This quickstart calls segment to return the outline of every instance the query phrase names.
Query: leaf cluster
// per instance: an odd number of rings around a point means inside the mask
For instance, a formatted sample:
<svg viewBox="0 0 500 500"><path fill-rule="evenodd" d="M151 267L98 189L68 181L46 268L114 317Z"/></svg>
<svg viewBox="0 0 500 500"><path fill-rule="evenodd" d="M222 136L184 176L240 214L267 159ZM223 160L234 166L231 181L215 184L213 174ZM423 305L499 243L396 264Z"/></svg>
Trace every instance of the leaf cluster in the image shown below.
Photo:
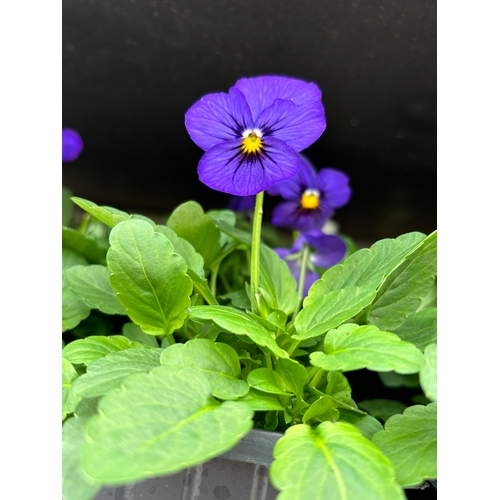
<svg viewBox="0 0 500 500"><path fill-rule="evenodd" d="M435 291L437 234L408 233L352 252L342 263L322 271L303 302L298 299L297 284L286 263L264 242L260 253L259 310L254 309L249 294L249 259L252 237L233 211L221 210L206 213L194 200L180 205L163 223L74 197L70 199L86 213L79 227L71 227L73 208L68 202L72 193L63 192L62 353L63 499L90 500L103 485L120 485L172 473L206 461L232 448L252 428L284 433L275 448L270 473L272 484L281 491L280 500L309 498L378 499L405 499L404 488L436 477L437 386L436 381L437 348ZM377 396L355 402L349 379L351 371L377 372L386 387L402 387L411 382L417 404Z"/></svg>

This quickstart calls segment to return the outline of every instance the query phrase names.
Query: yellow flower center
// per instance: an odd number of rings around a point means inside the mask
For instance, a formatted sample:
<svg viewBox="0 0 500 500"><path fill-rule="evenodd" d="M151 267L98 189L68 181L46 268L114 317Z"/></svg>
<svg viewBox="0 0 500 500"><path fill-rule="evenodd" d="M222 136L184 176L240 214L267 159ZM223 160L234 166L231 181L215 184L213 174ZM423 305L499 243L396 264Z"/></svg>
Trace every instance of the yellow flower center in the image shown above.
<svg viewBox="0 0 500 500"><path fill-rule="evenodd" d="M318 209L320 202L320 192L315 189L306 189L302 195L301 200L301 204L302 208L307 209Z"/></svg>
<svg viewBox="0 0 500 500"><path fill-rule="evenodd" d="M245 132L243 138L242 143L242 153L245 154L259 153L263 146L260 131L253 130L255 131L249 131Z"/></svg>

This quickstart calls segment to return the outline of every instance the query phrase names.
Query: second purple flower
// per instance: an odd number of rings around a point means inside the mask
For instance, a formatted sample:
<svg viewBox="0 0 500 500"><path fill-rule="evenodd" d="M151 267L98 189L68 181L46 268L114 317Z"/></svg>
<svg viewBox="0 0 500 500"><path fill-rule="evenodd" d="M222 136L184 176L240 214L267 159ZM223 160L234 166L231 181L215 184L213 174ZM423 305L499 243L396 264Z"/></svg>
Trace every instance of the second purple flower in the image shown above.
<svg viewBox="0 0 500 500"><path fill-rule="evenodd" d="M334 213L334 209L343 206L349 201L351 193L349 185L349 178L344 174L332 168L322 168L317 175L313 166L304 156L300 155L300 168L296 175L288 180L275 185L266 192L271 195L281 195L286 201L275 207L272 216L273 225L287 228L292 230L307 231L314 229L320 229Z"/></svg>

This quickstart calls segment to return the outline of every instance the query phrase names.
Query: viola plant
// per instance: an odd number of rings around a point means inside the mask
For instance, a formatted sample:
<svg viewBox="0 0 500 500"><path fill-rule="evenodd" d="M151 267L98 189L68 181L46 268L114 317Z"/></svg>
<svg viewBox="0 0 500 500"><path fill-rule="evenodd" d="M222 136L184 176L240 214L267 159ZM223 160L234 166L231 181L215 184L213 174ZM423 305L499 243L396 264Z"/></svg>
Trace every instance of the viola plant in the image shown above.
<svg viewBox="0 0 500 500"><path fill-rule="evenodd" d="M154 219L94 203L63 190L63 230L62 349L63 493L64 500L91 500L103 486L119 486L174 473L214 458L235 446L250 430L280 432L269 477L282 499L405 499L405 489L436 478L436 245L437 235L413 232L375 242L371 247L347 251L347 237L322 233L323 223L351 197L347 176L333 169L316 170L298 153L313 143L326 127L318 86L282 76L240 79L227 94L208 94L186 113L186 128L193 139L205 152L198 166L199 178L212 188L238 196L255 196L251 230L229 209L205 211L195 200L181 204L166 218ZM296 232L291 246L281 242L283 231L261 232L265 190L284 197L286 206L273 213L273 222ZM386 397L410 389L405 398ZM369 381L356 386L360 374Z"/></svg>

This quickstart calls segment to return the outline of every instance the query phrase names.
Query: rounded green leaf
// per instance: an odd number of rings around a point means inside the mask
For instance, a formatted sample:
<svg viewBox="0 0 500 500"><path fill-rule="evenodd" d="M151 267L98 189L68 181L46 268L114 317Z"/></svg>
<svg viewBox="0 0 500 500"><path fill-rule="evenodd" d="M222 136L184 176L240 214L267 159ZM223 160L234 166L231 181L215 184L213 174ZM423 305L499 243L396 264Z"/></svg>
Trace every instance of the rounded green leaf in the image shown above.
<svg viewBox="0 0 500 500"><path fill-rule="evenodd" d="M193 306L190 311L190 318L194 320L207 321L211 321L226 332L247 336L258 345L266 347L279 357L288 357L288 354L278 346L271 333L259 323L243 312L226 306Z"/></svg>
<svg viewBox="0 0 500 500"><path fill-rule="evenodd" d="M121 389L107 395L100 401L98 414L90 418L86 428L88 435L87 444L82 448L81 461L84 471L98 481L113 484L139 481L149 477L170 474L203 462L232 448L252 427L253 411L246 403L227 401L219 405L211 396L212 391L208 380L198 372L187 367L180 371L166 366L160 366L147 373L133 374L124 381Z"/></svg>
<svg viewBox="0 0 500 500"><path fill-rule="evenodd" d="M110 353L131 348L143 348L143 345L138 342L133 342L123 336L118 335L110 336L102 336L94 335L84 339L76 340L66 345L62 352L63 357L74 364L78 364L83 363L87 364L98 358L103 357Z"/></svg>
<svg viewBox="0 0 500 500"><path fill-rule="evenodd" d="M278 500L302 500L310 498L316 500L358 500L362 499L379 500L405 500L405 494L395 480L395 470L390 462L375 445L363 436L359 430L349 424L341 422L323 422L314 431L310 426L302 424L290 427L283 438L278 441L274 449L275 460L270 466L270 479L274 486L281 490Z"/></svg>
<svg viewBox="0 0 500 500"><path fill-rule="evenodd" d="M320 279L313 284L308 295L304 301L304 305L308 305L311 300L324 295L332 291L352 286L368 285L375 289L379 287L385 277L401 263L405 257L422 244L425 235L418 232L413 232L402 235L395 239L385 239L377 241L371 248L358 250L346 259L342 264L334 266L325 272Z"/></svg>
<svg viewBox="0 0 500 500"><path fill-rule="evenodd" d="M101 484L86 474L80 466L80 448L85 442L85 428L86 418L74 417L69 419L63 424L62 433L62 500L91 500L101 488Z"/></svg>
<svg viewBox="0 0 500 500"><path fill-rule="evenodd" d="M104 262L106 257L107 247L103 246L103 244L95 239L71 228L63 227L62 230L62 243L63 247L76 252L84 256L86 260L92 263L100 264Z"/></svg>
<svg viewBox="0 0 500 500"><path fill-rule="evenodd" d="M125 307L130 318L146 333L157 335L167 335L183 325L190 302L190 296L192 289L192 280L186 275L187 267L182 257L175 253L171 243L164 235L157 233L149 223L136 219L120 222L111 232L110 237L111 247L108 253L108 266L111 273L110 281L120 303Z"/></svg>
<svg viewBox="0 0 500 500"><path fill-rule="evenodd" d="M316 419L322 421L330 420L339 418L339 413L336 402L329 396L322 396L315 400L307 410L303 416L302 421L305 423L312 419Z"/></svg>
<svg viewBox="0 0 500 500"><path fill-rule="evenodd" d="M260 391L253 388L250 388L249 392L243 397L238 400L247 403L253 410L260 411L276 411L283 410L283 407L279 401L276 395Z"/></svg>
<svg viewBox="0 0 500 500"><path fill-rule="evenodd" d="M163 349L129 349L122 351L112 352L103 357L96 359L88 365L86 373L80 376L72 385L72 391L76 394L83 397L95 397L100 396L120 386L123 380L130 374L135 372L148 371L155 367L160 365L160 357Z"/></svg>
<svg viewBox="0 0 500 500"><path fill-rule="evenodd" d="M98 309L107 314L116 314L125 315L127 310L120 304L110 283L110 272L105 266L99 265L92 265L88 266L78 265L70 268L64 274L64 279L75 295L84 301L90 307L94 309Z"/></svg>
<svg viewBox="0 0 500 500"><path fill-rule="evenodd" d="M193 339L184 344L175 344L166 349L161 356L161 364L180 370L186 367L191 367L205 376L210 383L213 395L221 399L230 400L236 399L248 393L249 389L248 383L241 379L241 369L238 354L231 346L223 343L217 343L207 339Z"/></svg>
<svg viewBox="0 0 500 500"><path fill-rule="evenodd" d="M76 297L67 284L63 282L62 293L62 332L75 328L81 321L87 318L90 314L91 309L89 307L84 301L77 297Z"/></svg>
<svg viewBox="0 0 500 500"><path fill-rule="evenodd" d="M282 377L285 383L285 387L286 391L291 392L299 398L303 396L303 388L308 382L308 372L304 366L296 361L288 358L278 358L276 369L278 374Z"/></svg>
<svg viewBox="0 0 500 500"><path fill-rule="evenodd" d="M437 338L437 307L428 307L410 315L398 328L393 330L403 341L410 342L423 351L428 344L436 342Z"/></svg>
<svg viewBox="0 0 500 500"><path fill-rule="evenodd" d="M346 422L356 427L361 432L364 437L370 440L375 433L383 429L382 424L374 417L358 410L345 409L341 408L339 410L340 414L339 421Z"/></svg>
<svg viewBox="0 0 500 500"><path fill-rule="evenodd" d="M81 398L72 392L71 391L72 382L77 379L79 375L78 373L70 362L64 358L62 358L62 419L64 420L68 414L72 413Z"/></svg>
<svg viewBox="0 0 500 500"><path fill-rule="evenodd" d="M437 270L437 232L433 232L423 241L422 245L405 258L403 262L386 278L370 308L369 317L370 323L381 329L392 331L400 326L410 315L416 311L435 282Z"/></svg>
<svg viewBox="0 0 500 500"><path fill-rule="evenodd" d="M289 268L285 261L279 257L275 251L266 246L262 245L260 256L261 265L260 272L260 286L261 292L268 306L283 311L288 315L294 311L297 305L297 284L294 277L292 276Z"/></svg>
<svg viewBox="0 0 500 500"><path fill-rule="evenodd" d="M433 343L426 346L424 353L425 363L420 372L419 375L420 384L426 397L431 401L437 401L437 343Z"/></svg>
<svg viewBox="0 0 500 500"><path fill-rule="evenodd" d="M80 254L66 248L62 248L62 273L68 269L73 266L78 265L88 265L88 263L84 257Z"/></svg>
<svg viewBox="0 0 500 500"><path fill-rule="evenodd" d="M325 338L324 345L325 353L319 352L313 352L310 356L311 364L320 367L325 370L339 370L343 372L365 368L376 371L395 371L399 373L415 373L419 371L423 363L423 355L414 345L403 341L396 335L391 333L382 331L375 327L370 325L359 326L355 324L344 324L337 329L329 331Z"/></svg>
<svg viewBox="0 0 500 500"><path fill-rule="evenodd" d="M348 320L357 314L364 308L370 304L376 294L376 290L371 286L351 286L338 290L334 290L329 293L308 302L300 312L297 317L294 324L297 334L292 337L301 340L318 336Z"/></svg>
<svg viewBox="0 0 500 500"><path fill-rule="evenodd" d="M426 406L418 405L407 408L402 415L395 415L388 419L385 425L385 429L375 434L372 440L389 458L396 468L398 482L404 487L418 485L426 479L437 479L437 406L435 402Z"/></svg>
<svg viewBox="0 0 500 500"><path fill-rule="evenodd" d="M247 377L247 382L251 387L266 393L277 394L287 396L291 396L292 392L287 392L286 388L286 384L282 377L279 374L268 368L259 368L250 372Z"/></svg>
<svg viewBox="0 0 500 500"><path fill-rule="evenodd" d="M217 257L220 251L220 233L212 218L204 213L203 208L196 201L189 201L176 208L167 221L167 226L173 230L180 237L190 242L196 251L203 257L205 268L206 270Z"/></svg>
<svg viewBox="0 0 500 500"><path fill-rule="evenodd" d="M189 268L198 274L201 278L205 277L203 257L198 253L195 250L190 242L182 238L178 237L174 230L164 225L155 225L155 231L160 233L167 237L172 244L176 253L178 253L184 260Z"/></svg>

